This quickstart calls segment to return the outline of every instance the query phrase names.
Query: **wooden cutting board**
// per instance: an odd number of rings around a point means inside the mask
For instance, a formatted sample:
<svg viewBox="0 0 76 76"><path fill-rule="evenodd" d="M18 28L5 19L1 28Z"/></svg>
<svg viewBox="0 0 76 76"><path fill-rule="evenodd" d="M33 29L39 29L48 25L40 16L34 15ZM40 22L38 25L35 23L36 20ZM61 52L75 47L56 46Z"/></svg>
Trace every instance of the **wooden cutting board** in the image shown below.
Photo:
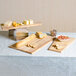
<svg viewBox="0 0 76 76"><path fill-rule="evenodd" d="M54 41L50 46L48 50L57 52L61 52L60 53L69 45L76 39L74 38L70 38L70 39L59 42L58 41ZM51 45L55 45L53 44L58 44L58 45L63 47L60 49L56 49Z"/></svg>
<svg viewBox="0 0 76 76"><path fill-rule="evenodd" d="M9 26L11 27L5 26L1 26L1 27L3 31L7 31L13 29L25 28L34 26L38 26L42 24L40 23L36 23L34 24L26 25L22 25L17 27Z"/></svg>
<svg viewBox="0 0 76 76"><path fill-rule="evenodd" d="M19 48L16 48L14 43L13 45L9 46L11 48L16 49L20 51L26 52L32 54L37 51L37 50L41 48L45 45L50 42L52 42L52 37L51 36L47 36L46 38L41 39L35 38L28 42L26 43L32 43L30 44L37 46L35 48L27 47L26 45Z"/></svg>

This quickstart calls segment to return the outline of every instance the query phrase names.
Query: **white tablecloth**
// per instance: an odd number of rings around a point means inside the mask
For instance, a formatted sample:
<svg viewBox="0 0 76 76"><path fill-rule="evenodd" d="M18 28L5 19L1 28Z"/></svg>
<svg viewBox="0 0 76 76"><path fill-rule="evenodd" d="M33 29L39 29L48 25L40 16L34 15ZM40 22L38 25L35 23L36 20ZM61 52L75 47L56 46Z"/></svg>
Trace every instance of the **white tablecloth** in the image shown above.
<svg viewBox="0 0 76 76"><path fill-rule="evenodd" d="M50 43L46 45L42 48L32 55L32 54L25 53L20 51L9 48L7 47L10 45L16 42L8 38L8 32L0 32L0 76L76 76L76 40L61 53L53 52L54 51L49 51L47 50L51 43ZM58 35L63 34L63 35L67 35L71 37L75 37L76 39L76 33L58 33Z"/></svg>

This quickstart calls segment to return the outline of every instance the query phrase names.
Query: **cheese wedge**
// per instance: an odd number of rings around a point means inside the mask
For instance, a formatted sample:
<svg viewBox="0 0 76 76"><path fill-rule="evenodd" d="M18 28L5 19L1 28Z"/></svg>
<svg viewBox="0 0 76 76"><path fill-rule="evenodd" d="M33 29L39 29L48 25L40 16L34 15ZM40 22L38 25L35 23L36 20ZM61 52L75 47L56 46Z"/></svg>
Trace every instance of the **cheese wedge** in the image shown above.
<svg viewBox="0 0 76 76"><path fill-rule="evenodd" d="M22 24L29 25L29 20L26 20L22 22L24 23Z"/></svg>
<svg viewBox="0 0 76 76"><path fill-rule="evenodd" d="M43 33L41 32L36 32L36 35L39 39L39 35Z"/></svg>
<svg viewBox="0 0 76 76"><path fill-rule="evenodd" d="M46 37L47 35L47 34L40 32L36 32L36 36L41 39Z"/></svg>
<svg viewBox="0 0 76 76"><path fill-rule="evenodd" d="M29 24L34 24L34 22L31 18L29 21Z"/></svg>

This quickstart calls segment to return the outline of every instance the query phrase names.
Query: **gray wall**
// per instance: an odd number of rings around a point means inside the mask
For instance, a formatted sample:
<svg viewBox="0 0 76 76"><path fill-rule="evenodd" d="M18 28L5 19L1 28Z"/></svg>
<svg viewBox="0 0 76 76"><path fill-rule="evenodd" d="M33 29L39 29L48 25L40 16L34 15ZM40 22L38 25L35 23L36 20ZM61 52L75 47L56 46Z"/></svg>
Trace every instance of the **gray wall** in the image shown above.
<svg viewBox="0 0 76 76"><path fill-rule="evenodd" d="M42 26L29 28L29 30L38 31L48 31L53 28L55 28L59 31L70 32L76 32L75 28L76 30L76 0L0 0L0 23L3 22L7 21L7 20L22 21L26 19L31 19L31 18L35 20L36 21L40 21L44 24Z"/></svg>

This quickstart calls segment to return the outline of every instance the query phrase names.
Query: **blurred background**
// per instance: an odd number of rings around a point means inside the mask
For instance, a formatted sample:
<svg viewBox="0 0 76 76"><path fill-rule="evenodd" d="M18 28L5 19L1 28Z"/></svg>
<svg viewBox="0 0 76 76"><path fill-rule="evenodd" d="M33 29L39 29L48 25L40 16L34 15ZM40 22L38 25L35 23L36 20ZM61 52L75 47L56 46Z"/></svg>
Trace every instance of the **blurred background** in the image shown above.
<svg viewBox="0 0 76 76"><path fill-rule="evenodd" d="M48 31L52 29L56 29L60 32L76 32L76 0L0 0L0 23L10 20L21 22L26 19L32 19L37 22L38 20L38 22L42 22L42 26L32 27L29 28L30 31Z"/></svg>

